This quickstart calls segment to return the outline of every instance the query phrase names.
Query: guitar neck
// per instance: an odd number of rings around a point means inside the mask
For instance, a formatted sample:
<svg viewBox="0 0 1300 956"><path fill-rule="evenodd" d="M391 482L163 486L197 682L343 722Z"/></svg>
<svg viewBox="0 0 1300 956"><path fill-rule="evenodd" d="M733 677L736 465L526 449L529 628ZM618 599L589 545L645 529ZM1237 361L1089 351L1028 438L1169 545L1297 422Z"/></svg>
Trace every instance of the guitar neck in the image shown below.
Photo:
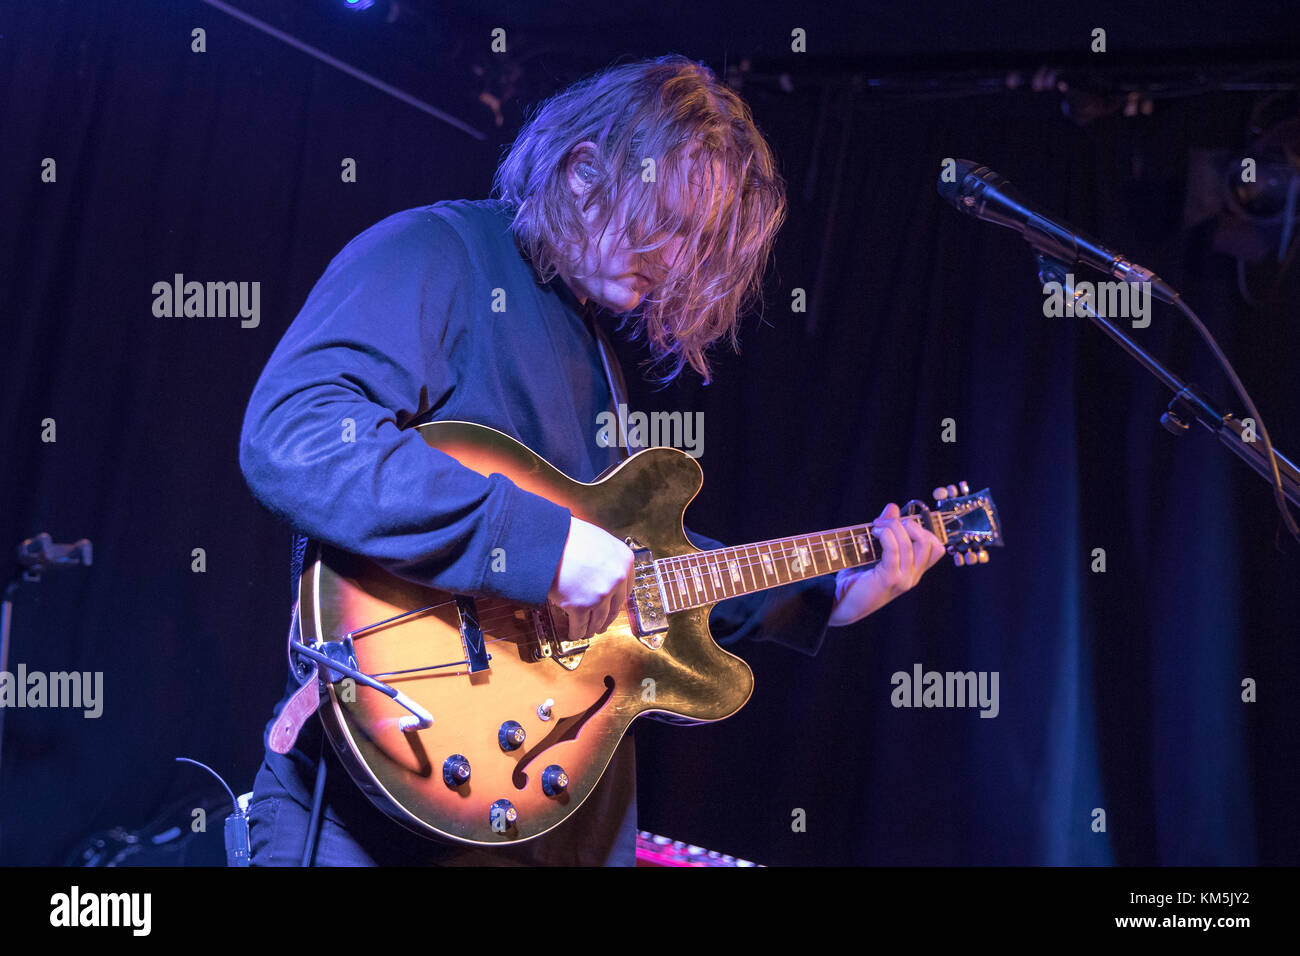
<svg viewBox="0 0 1300 956"><path fill-rule="evenodd" d="M872 566L880 560L881 546L872 529L872 522L861 525L658 559L654 563L660 578L668 612L681 611L714 603L722 600L851 568ZM902 520L924 520L920 515L904 515Z"/></svg>

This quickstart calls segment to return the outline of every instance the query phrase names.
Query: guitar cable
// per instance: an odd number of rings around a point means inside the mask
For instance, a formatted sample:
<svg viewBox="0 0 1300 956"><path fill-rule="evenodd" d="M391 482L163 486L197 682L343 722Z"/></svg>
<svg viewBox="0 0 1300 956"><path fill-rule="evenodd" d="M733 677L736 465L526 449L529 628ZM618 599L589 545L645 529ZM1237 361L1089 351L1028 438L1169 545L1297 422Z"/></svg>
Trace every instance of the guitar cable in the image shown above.
<svg viewBox="0 0 1300 956"><path fill-rule="evenodd" d="M319 838L323 793L326 776L326 765L325 742L322 735L317 773L314 786L311 812L306 840L300 865L305 868L312 866Z"/></svg>
<svg viewBox="0 0 1300 956"><path fill-rule="evenodd" d="M188 757L176 757L174 761L188 763L199 767L213 776L226 791L232 801L233 813L226 818L224 826L224 837L228 867L246 867L250 865L250 828L248 816L224 778L208 765Z"/></svg>

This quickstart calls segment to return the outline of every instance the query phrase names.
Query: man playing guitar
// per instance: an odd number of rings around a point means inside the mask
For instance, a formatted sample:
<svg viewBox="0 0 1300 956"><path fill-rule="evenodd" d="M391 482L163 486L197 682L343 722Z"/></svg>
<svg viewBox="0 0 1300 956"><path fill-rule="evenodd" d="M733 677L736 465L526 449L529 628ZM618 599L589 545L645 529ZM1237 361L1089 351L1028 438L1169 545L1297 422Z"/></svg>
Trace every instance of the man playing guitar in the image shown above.
<svg viewBox="0 0 1300 956"><path fill-rule="evenodd" d="M745 104L700 64L675 56L617 66L560 92L534 113L496 173L495 200L445 202L397 213L358 236L332 262L274 352L253 392L241 437L240 464L255 496L302 535L367 559L400 579L447 592L562 609L572 641L606 632L626 607L633 584L633 552L625 541L497 474L480 474L424 443L414 426L452 419L485 425L515 439L578 481L591 482L622 456L597 440L597 416L613 407L623 380L597 319L615 315L646 341L668 379L689 367L707 379L706 349L734 333L741 313L756 297L774 238L785 217L784 185ZM267 751L251 804L253 865L494 864L632 864L635 844L635 767L630 736L622 740L602 779L572 818L533 840L500 847L446 844L414 836L373 808L342 771L313 720L286 754ZM712 632L721 645L747 639L775 640L814 654L828 626L850 625L911 588L945 551L938 537L890 503L871 526L881 548L878 563L726 600L713 609ZM720 545L690 533L699 549Z"/></svg>

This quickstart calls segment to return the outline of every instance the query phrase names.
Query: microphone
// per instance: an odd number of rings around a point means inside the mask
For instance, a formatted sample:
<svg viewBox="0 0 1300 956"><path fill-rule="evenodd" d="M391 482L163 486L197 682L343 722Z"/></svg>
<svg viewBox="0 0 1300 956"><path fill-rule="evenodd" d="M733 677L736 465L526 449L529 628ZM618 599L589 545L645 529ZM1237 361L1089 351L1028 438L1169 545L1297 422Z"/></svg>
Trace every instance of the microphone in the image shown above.
<svg viewBox="0 0 1300 956"><path fill-rule="evenodd" d="M938 182L938 193L960 211L981 219L1016 231L1037 251L1043 255L1069 264L1082 263L1122 281L1149 283L1153 296L1167 303L1174 303L1181 295L1152 272L1038 210L1018 193L1009 181L987 167L968 160L956 159L952 170L946 161Z"/></svg>

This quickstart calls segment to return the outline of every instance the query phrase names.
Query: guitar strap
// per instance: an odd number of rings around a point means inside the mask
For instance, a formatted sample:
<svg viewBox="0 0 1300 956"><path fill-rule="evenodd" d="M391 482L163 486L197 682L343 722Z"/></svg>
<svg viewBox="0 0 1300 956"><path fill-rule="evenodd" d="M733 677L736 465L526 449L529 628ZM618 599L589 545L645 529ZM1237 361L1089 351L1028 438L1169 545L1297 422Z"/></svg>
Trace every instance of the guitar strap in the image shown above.
<svg viewBox="0 0 1300 956"><path fill-rule="evenodd" d="M593 308L584 307L584 314L595 336L611 397L616 426L619 430L619 445L625 458L631 453L622 430L623 417L619 413L620 406L627 407L626 385L621 368L606 337L597 320Z"/></svg>
<svg viewBox="0 0 1300 956"><path fill-rule="evenodd" d="M314 662L295 659L291 650L288 662L293 676L301 685L285 704L268 734L267 744L275 753L286 754L292 748L302 727L319 708L318 665ZM293 601L288 639L290 647L299 640L299 588L308 542L307 535L294 534L291 563L291 590Z"/></svg>

